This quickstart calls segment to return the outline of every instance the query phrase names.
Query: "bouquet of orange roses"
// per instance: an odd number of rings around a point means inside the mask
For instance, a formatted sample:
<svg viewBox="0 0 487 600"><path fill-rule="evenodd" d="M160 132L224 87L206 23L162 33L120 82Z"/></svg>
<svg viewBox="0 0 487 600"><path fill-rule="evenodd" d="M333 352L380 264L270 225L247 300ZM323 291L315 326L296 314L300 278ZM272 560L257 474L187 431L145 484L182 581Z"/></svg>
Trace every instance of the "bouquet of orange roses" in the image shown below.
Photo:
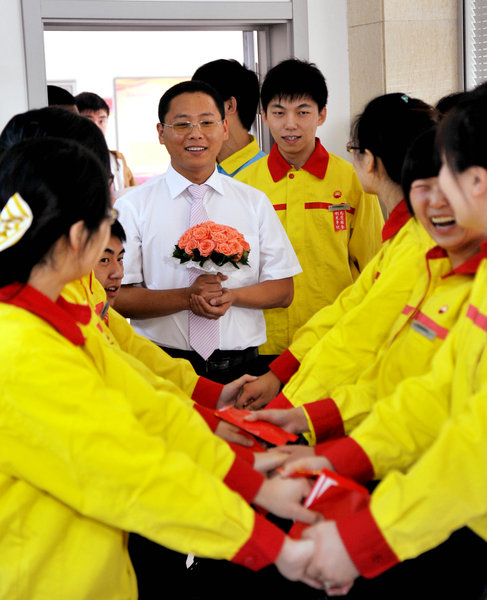
<svg viewBox="0 0 487 600"><path fill-rule="evenodd" d="M248 257L251 248L244 237L236 228L208 221L189 228L181 237L176 245L172 256L180 261L180 265L190 261L199 263L200 267L204 268L207 261L213 262L217 267L221 267L227 263L238 269L240 264L249 266Z"/></svg>

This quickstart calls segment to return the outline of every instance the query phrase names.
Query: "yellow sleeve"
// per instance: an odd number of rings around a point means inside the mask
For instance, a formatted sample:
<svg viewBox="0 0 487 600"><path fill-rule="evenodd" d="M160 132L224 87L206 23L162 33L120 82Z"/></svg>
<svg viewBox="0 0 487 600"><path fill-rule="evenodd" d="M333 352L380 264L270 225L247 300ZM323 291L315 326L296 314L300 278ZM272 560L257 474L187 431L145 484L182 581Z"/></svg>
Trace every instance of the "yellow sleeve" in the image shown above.
<svg viewBox="0 0 487 600"><path fill-rule="evenodd" d="M132 326L114 309L110 308L108 312L108 318L109 328L120 346L125 352L135 357L160 377L168 379L184 391L187 396L191 397L199 378L188 360L180 359L175 359L171 357L154 343L135 332Z"/></svg>
<svg viewBox="0 0 487 600"><path fill-rule="evenodd" d="M313 315L295 334L289 349L295 358L301 362L309 350L346 314L361 302L374 284L377 274L381 272L381 266L388 247L383 247L380 251L365 267L356 281L341 292L333 304L324 307Z"/></svg>
<svg viewBox="0 0 487 600"><path fill-rule="evenodd" d="M379 527L390 545L402 560L414 557L446 540L452 532L466 525L487 540L487 397L485 389L468 399L466 408L445 423L438 437L428 450L405 475L394 470L376 489L372 497L371 511Z"/></svg>
<svg viewBox="0 0 487 600"><path fill-rule="evenodd" d="M233 453L210 433L195 412L183 406L169 395L161 402L150 399L151 391L147 383L128 367L118 364L115 381L110 381L112 358L108 355L104 365L105 377L95 371L91 359L79 348L72 347L55 333L39 335L35 326L24 339L24 348L12 344L2 352L1 388L2 450L0 461L0 470L26 482L83 515L122 530L137 532L168 547L205 556L230 559L235 555L250 536L254 526L254 513L239 496L228 489L220 480L233 461ZM44 348L40 361L38 347Z"/></svg>
<svg viewBox="0 0 487 600"><path fill-rule="evenodd" d="M376 402L369 416L352 432L351 437L362 449L371 461L377 478L382 478L392 469L406 470L427 450L437 436L442 426L448 418L452 379L455 366L455 334L454 330L434 357L430 371L423 376L408 378L401 383L393 394Z"/></svg>

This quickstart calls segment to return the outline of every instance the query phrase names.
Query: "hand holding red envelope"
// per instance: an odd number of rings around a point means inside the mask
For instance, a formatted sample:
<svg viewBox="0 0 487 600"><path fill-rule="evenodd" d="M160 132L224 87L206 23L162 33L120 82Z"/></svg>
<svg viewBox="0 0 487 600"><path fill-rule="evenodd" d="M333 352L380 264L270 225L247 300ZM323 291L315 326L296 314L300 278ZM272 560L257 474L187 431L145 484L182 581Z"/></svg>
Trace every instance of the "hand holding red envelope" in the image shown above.
<svg viewBox="0 0 487 600"><path fill-rule="evenodd" d="M281 428L268 422L260 421L244 421L245 416L252 414L250 411L240 410L233 407L225 407L214 412L218 417L231 423L273 445L284 445L288 442L292 442L297 440L299 436L285 431Z"/></svg>
<svg viewBox="0 0 487 600"><path fill-rule="evenodd" d="M341 518L346 517L368 506L370 499L370 495L366 488L349 479L324 468L319 475L313 487L305 501L304 506L322 514L325 519L335 521ZM297 539L301 538L302 533L309 525L297 521L289 532L290 537ZM298 472L293 475L316 476L316 472Z"/></svg>

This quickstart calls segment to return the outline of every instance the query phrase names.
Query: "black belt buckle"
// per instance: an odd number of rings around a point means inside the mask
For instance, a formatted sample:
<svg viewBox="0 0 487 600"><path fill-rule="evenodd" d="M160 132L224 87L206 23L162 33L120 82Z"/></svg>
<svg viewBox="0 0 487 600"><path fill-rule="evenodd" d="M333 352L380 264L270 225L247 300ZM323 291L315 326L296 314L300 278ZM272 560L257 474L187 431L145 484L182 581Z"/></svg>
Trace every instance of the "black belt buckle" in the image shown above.
<svg viewBox="0 0 487 600"><path fill-rule="evenodd" d="M229 370L231 363L230 357L219 361L211 360L206 360L206 372L208 373L214 371L222 371Z"/></svg>

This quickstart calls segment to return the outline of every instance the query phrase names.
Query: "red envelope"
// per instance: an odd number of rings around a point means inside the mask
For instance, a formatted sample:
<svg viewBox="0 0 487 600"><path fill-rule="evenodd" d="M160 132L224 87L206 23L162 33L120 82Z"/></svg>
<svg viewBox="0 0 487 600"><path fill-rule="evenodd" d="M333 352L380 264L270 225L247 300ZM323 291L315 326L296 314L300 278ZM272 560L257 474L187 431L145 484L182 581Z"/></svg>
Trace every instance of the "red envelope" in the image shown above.
<svg viewBox="0 0 487 600"><path fill-rule="evenodd" d="M285 431L281 428L268 422L262 421L248 422L244 420L245 416L252 414L251 411L241 410L231 407L226 407L215 411L216 416L235 425L244 430L274 445L283 445L290 441L296 441L298 436Z"/></svg>
<svg viewBox="0 0 487 600"><path fill-rule="evenodd" d="M370 495L367 489L352 480L324 468L315 483L304 503L304 506L322 514L326 520L336 520L340 518L348 516L362 509L367 507L370 501ZM301 538L302 532L310 525L299 522L296 522L289 532L290 537L297 539Z"/></svg>

